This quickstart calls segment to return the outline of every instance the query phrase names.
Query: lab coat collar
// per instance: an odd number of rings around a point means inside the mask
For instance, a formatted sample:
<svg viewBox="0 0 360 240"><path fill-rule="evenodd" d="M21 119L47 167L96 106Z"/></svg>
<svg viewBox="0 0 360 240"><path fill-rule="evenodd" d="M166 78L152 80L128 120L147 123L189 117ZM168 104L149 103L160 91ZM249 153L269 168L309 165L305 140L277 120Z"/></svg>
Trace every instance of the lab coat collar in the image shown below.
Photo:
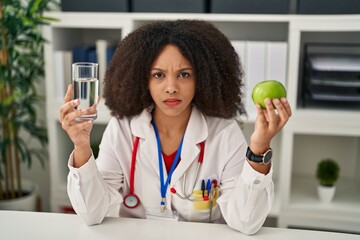
<svg viewBox="0 0 360 240"><path fill-rule="evenodd" d="M202 113L193 105L190 118L187 127L184 138L188 140L191 140L192 144L197 144L203 141L207 138L208 134L207 126L206 121ZM139 137L144 139L148 138L150 134L154 134L152 125L151 124L152 115L151 114L151 109L144 109L142 113L134 117L131 121L130 125L132 134ZM186 141L184 140L184 144Z"/></svg>
<svg viewBox="0 0 360 240"><path fill-rule="evenodd" d="M199 143L204 141L208 136L208 128L204 115L193 105L190 118L186 129L181 155L181 160L174 172L172 178L170 186L173 186L177 182L192 163L193 161L197 160L197 156L199 155L200 149ZM139 150L143 151L156 172L159 174L158 164L157 147L155 135L151 122L152 117L150 109L146 109L139 115L134 117L131 121L130 125L132 134L143 139L143 140L139 147ZM166 173L165 164L163 164L164 168L163 172ZM165 174L165 178L168 176Z"/></svg>

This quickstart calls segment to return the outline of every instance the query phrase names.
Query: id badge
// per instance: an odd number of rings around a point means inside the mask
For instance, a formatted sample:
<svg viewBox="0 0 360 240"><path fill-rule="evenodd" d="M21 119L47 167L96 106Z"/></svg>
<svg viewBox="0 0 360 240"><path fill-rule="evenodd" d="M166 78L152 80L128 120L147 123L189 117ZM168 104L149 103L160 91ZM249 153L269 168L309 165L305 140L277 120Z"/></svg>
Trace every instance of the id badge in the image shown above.
<svg viewBox="0 0 360 240"><path fill-rule="evenodd" d="M179 217L176 211L172 211L167 209L166 208L164 212L161 212L159 208L155 209L147 209L146 212L146 219L166 220L178 221Z"/></svg>

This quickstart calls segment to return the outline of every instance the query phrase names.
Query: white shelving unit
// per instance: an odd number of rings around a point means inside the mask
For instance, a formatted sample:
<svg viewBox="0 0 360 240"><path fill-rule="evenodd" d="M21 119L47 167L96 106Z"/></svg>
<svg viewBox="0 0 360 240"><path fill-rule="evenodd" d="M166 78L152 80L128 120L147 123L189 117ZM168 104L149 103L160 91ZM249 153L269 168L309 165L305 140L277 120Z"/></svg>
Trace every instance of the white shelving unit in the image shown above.
<svg viewBox="0 0 360 240"><path fill-rule="evenodd" d="M332 42L360 43L360 16L311 16L297 19L290 22L289 27L288 98L294 110L293 116L289 123L282 132L281 147L282 164L280 171L279 186L281 190L281 209L278 220L279 227L297 227L327 229L360 233L360 122L360 110L343 110L313 109L302 108L299 97L299 77L301 73L301 51L304 41L334 43ZM317 182L315 176L316 167L319 160L328 157L333 158L339 162L341 169L340 179L337 184L337 188L334 200L329 205L324 205L317 199Z"/></svg>
<svg viewBox="0 0 360 240"><path fill-rule="evenodd" d="M119 40L142 24L158 20L193 19L201 19L211 21L231 40L258 41L284 41L288 43L287 80L288 99L293 107L293 116L284 129L272 142L272 146L275 151L274 162L274 174L276 194L275 202L270 216L278 219L278 226L332 229L338 231L360 232L360 111L313 109L302 108L298 95L303 41L343 42L341 41L360 43L360 15L324 15L320 16L280 15L201 14L125 13L69 13L55 12L46 14L59 20L44 28L43 33L48 42L45 47L47 104L47 120L49 132L49 142L51 186L51 207L53 212L59 212L70 205L66 192L67 160L73 146L58 122L59 107L62 103L63 94L58 92L54 80L54 52L60 50L70 50L78 43L93 43L98 39ZM337 160L341 167L341 176L334 201L325 207L317 199L315 173L317 162L324 157L331 157ZM99 142L110 116L109 112L101 101L99 107L98 119L96 120L92 135L93 142ZM243 126L244 134L248 138L253 130L253 121L246 121Z"/></svg>

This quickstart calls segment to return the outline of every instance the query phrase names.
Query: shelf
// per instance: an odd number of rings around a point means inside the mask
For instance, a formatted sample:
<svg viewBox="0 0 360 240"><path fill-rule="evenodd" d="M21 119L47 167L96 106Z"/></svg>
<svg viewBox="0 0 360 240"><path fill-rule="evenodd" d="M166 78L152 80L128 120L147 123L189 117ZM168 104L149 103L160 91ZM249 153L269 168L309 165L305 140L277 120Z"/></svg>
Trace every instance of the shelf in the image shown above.
<svg viewBox="0 0 360 240"><path fill-rule="evenodd" d="M357 180L342 178L337 182L335 195L333 200L330 204L325 204L320 201L317 196L317 182L314 176L302 175L292 176L292 181L291 196L289 204L281 209L278 222L280 227L287 227L304 228L322 230L336 231L354 233L360 233L360 186Z"/></svg>
<svg viewBox="0 0 360 240"><path fill-rule="evenodd" d="M340 178L336 185L336 190L334 198L332 202L328 204L325 204L320 201L317 195L317 187L318 183L314 176L298 175L292 178L291 196L289 206L293 210L308 211L318 215L329 215L336 214L336 216L344 215L356 217L360 219L360 184L353 179Z"/></svg>
<svg viewBox="0 0 360 240"><path fill-rule="evenodd" d="M296 133L320 134L323 135L339 135L343 136L347 135L352 136L360 136L360 111L342 110L335 110L313 109L295 109L292 117L287 124L286 129Z"/></svg>

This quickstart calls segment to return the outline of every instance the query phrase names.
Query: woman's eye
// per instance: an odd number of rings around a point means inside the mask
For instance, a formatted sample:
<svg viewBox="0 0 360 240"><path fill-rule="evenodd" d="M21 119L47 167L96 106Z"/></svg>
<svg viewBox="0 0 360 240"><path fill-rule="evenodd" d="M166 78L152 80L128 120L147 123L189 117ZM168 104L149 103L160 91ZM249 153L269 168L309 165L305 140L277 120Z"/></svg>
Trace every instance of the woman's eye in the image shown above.
<svg viewBox="0 0 360 240"><path fill-rule="evenodd" d="M181 78L186 78L190 76L190 74L186 72L182 72L184 73L180 73L179 76Z"/></svg>
<svg viewBox="0 0 360 240"><path fill-rule="evenodd" d="M157 78L160 78L164 76L164 74L159 72L160 73L155 73L154 72L153 77Z"/></svg>

